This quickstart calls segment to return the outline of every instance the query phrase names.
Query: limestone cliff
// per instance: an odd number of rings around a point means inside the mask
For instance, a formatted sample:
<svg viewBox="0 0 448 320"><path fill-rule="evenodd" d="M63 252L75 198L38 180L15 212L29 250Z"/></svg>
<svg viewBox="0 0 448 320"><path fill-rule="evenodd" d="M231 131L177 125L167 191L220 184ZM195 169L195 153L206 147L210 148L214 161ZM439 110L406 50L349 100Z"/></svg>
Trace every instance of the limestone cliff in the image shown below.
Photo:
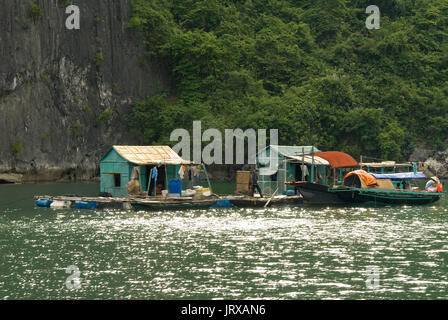
<svg viewBox="0 0 448 320"><path fill-rule="evenodd" d="M26 180L90 179L96 175L98 160L112 144L138 143L138 139L130 135L125 123L126 114L132 102L155 93L169 86L169 79L158 65L143 59L144 53L134 32L126 27L131 13L130 0L78 0L74 1L52 0L0 0L0 172L15 172L23 174ZM79 30L68 30L65 25L66 17L65 8L70 2L80 7L81 23Z"/></svg>

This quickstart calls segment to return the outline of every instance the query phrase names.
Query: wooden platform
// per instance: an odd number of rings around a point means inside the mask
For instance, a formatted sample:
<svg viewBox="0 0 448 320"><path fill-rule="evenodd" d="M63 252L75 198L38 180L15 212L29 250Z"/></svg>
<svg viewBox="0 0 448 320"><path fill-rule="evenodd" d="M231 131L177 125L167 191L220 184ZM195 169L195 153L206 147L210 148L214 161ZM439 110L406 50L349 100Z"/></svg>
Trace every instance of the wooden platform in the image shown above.
<svg viewBox="0 0 448 320"><path fill-rule="evenodd" d="M34 200L47 199L53 201L67 202L69 207L75 207L76 202L96 203L96 208L104 208L123 209L128 210L133 208L142 209L175 209L203 207L211 206L219 200L219 198L213 196L209 197L195 198L191 197L167 198L157 197L128 197L124 198L112 197L91 197L69 196L55 196L46 195L42 196L34 196Z"/></svg>
<svg viewBox="0 0 448 320"><path fill-rule="evenodd" d="M90 203L94 203L96 208L102 208L123 209L128 210L133 209L151 209L155 210L170 209L175 210L180 209L203 208L207 208L212 206L220 200L228 200L233 206L241 208L246 207L264 207L269 200L268 206L288 205L299 205L303 203L303 198L300 196L276 196L269 201L270 198L266 198L243 196L228 196L218 197L216 196L195 198L191 197L167 198L157 197L128 197L124 198L108 197L92 197L70 196L56 196L44 195L42 196L34 196L35 200L47 199L54 202L55 201L67 203L67 207L76 207L75 203L79 202Z"/></svg>
<svg viewBox="0 0 448 320"><path fill-rule="evenodd" d="M241 196L237 196L231 197L230 196L225 199L228 199L233 206L242 208L245 207L264 207L267 202L271 199L267 197L262 198L258 197ZM303 198L300 196L276 196L269 202L268 207L274 206L285 205L298 205L303 204Z"/></svg>

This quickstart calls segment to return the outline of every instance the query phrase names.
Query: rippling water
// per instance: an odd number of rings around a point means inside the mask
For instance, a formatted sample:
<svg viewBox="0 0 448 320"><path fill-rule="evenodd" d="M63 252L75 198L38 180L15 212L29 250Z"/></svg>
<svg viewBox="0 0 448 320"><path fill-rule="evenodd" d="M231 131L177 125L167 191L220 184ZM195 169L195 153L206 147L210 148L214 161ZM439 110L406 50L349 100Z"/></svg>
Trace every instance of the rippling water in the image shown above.
<svg viewBox="0 0 448 320"><path fill-rule="evenodd" d="M138 211L101 210L93 211L38 209L33 207L32 194L97 194L98 184L53 184L49 185L0 185L0 299L266 299L448 299L447 255L448 251L448 204L445 199L431 206L409 207L373 207L361 206L332 208L322 207L290 206L265 209L223 209L152 212ZM80 269L80 288L75 290L66 289L66 268L73 265ZM374 283L368 270L376 267L378 271Z"/></svg>

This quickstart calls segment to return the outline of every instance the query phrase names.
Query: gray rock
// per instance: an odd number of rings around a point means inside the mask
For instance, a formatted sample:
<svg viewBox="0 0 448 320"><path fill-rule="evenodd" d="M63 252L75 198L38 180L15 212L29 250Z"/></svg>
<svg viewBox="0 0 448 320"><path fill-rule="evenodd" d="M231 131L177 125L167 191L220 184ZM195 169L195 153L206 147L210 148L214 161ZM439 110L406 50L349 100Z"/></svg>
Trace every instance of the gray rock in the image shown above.
<svg viewBox="0 0 448 320"><path fill-rule="evenodd" d="M422 148L416 148L411 155L409 159L409 161L414 162L423 162L428 158L426 150Z"/></svg>
<svg viewBox="0 0 448 320"><path fill-rule="evenodd" d="M19 174L0 173L0 183L21 183L22 181L23 175Z"/></svg>
<svg viewBox="0 0 448 320"><path fill-rule="evenodd" d="M42 18L34 21L28 15L29 1L2 1L0 13L0 110L0 171L22 173L27 181L41 180L90 179L98 174L98 161L112 144L135 144L139 141L130 134L124 119L133 101L147 97L169 87L170 81L166 72L155 63L150 61L144 67L140 62L144 54L139 38L127 26L131 13L130 0L76 0L81 12L81 30L66 30L65 21L68 16L59 1L35 1L42 7ZM113 110L113 119L97 124L98 115L105 110ZM102 59L97 58L101 51Z"/></svg>

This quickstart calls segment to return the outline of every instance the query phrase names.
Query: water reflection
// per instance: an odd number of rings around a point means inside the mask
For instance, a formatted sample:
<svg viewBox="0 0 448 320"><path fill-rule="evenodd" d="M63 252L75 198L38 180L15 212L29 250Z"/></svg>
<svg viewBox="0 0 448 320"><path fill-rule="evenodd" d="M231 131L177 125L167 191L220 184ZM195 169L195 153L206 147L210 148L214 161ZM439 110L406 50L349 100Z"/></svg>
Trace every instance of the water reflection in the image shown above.
<svg viewBox="0 0 448 320"><path fill-rule="evenodd" d="M407 298L411 299L448 298L447 277L448 229L446 215L447 207L445 200L435 205L420 207L288 207L264 209L234 209L192 210L172 212L121 211L115 210L96 211L36 209L31 206L2 206L0 210L0 247L2 259L0 278L0 298L5 299L29 298L134 299L196 299L201 298L254 299L261 298L284 299L322 299L333 298L352 299ZM68 275L64 271L68 265L78 266L81 271L81 289L74 291L68 290L65 285ZM368 290L366 269L369 265L379 267L380 284L378 290Z"/></svg>

